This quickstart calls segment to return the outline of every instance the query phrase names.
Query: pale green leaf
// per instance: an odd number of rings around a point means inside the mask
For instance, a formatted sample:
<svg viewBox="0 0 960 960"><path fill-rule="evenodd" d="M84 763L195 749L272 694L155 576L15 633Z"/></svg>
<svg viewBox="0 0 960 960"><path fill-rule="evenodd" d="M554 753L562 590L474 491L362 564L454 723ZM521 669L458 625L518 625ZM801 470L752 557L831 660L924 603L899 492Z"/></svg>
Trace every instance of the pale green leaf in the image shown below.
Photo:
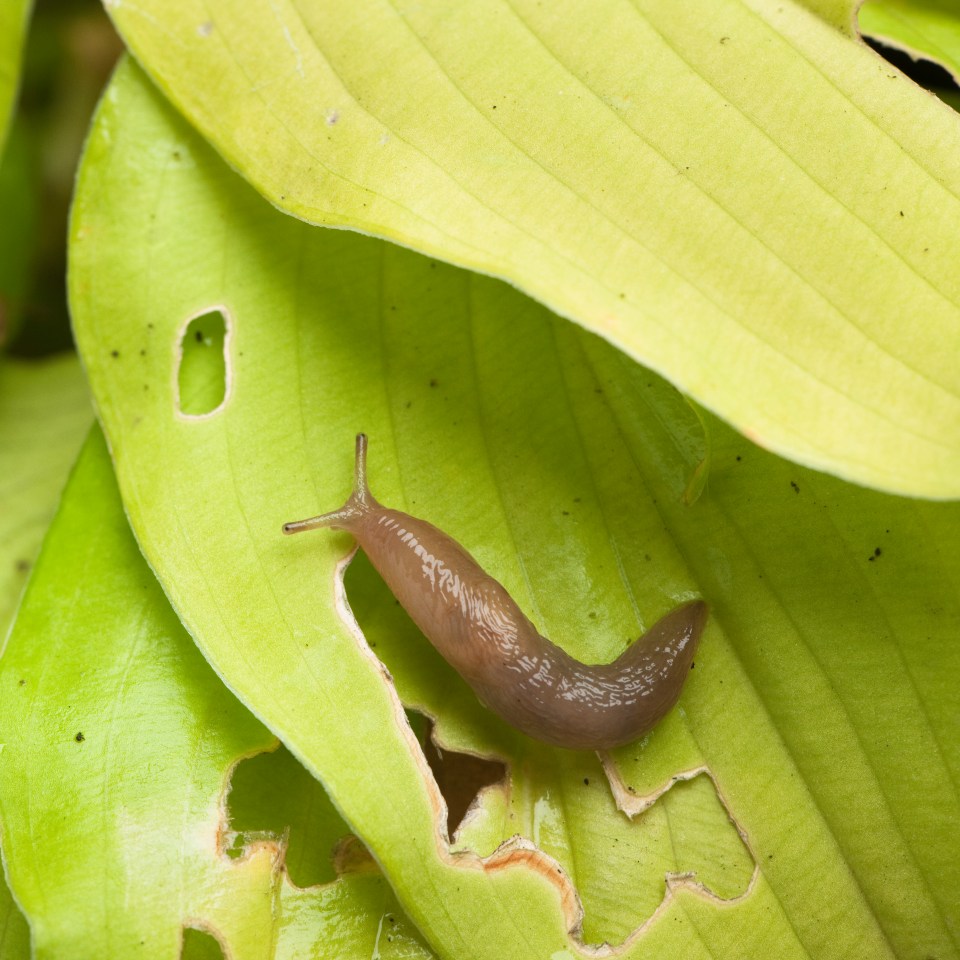
<svg viewBox="0 0 960 960"><path fill-rule="evenodd" d="M881 489L937 498L960 496L960 377L952 346L960 342L960 124L956 115L908 81L855 36L849 0L706 0L666 4L659 0L535 0L393 3L376 0L290 0L252 5L236 0L108 0L107 6L126 41L160 86L235 168L277 206L305 220L373 233L474 270L504 278L656 370L760 444L799 461Z"/></svg>
<svg viewBox="0 0 960 960"><path fill-rule="evenodd" d="M7 359L0 363L0 641L5 636L21 593L49 522L54 513L59 494L93 417L85 380L76 356L64 355L43 361L16 361Z"/></svg>
<svg viewBox="0 0 960 960"><path fill-rule="evenodd" d="M239 696L324 783L334 803L371 849L412 920L444 958L578 957L581 939L619 938L636 926L623 957L956 957L960 743L956 710L960 509L869 493L780 461L712 421L709 487L690 505L691 479L704 454L692 410L653 374L504 285L348 232L315 230L271 209L220 161L129 64L115 76L90 139L79 183L72 234L71 300L78 340L112 449L126 509L150 564L207 658ZM368 633L358 633L338 585L351 538L328 532L287 540L279 525L342 503L351 486L353 434L368 431L372 489L384 502L423 515L460 540L506 585L543 631L587 662L611 658L663 611L699 592L712 604L711 622L680 705L646 740L604 759L615 790L604 789L598 760L539 748L487 713L420 637L375 624L395 607L358 570L347 586ZM448 843L441 800L402 704L435 714L441 744L507 760L510 785L487 790L454 847ZM178 371L181 351L200 364L208 337L182 339L192 319L220 309L225 317L225 384ZM651 850L645 867L615 861L606 843ZM539 851L515 843L481 859L515 825ZM189 393L207 414L178 412L183 383L208 385ZM693 782L639 812L679 777ZM664 885L664 873L698 873Z"/></svg>
<svg viewBox="0 0 960 960"><path fill-rule="evenodd" d="M859 10L859 24L864 33L905 51L915 58L925 58L940 64L952 73L954 77L960 79L960 10L954 0L868 0Z"/></svg>
<svg viewBox="0 0 960 960"><path fill-rule="evenodd" d="M12 887L31 924L36 958L178 958L185 928L207 931L233 958L296 958L320 955L362 960L378 953L385 960L430 956L396 906L385 880L373 870L307 889L293 887L282 868L285 841L267 827L228 857L232 824L226 820L226 775L240 758L276 745L270 733L237 703L197 652L137 550L122 511L105 445L97 430L84 449L54 521L0 665L0 798L6 867ZM327 802L316 803L302 826L342 834L345 826ZM258 808L248 775L233 787L245 795L248 812ZM294 795L305 780L287 769L278 773ZM207 950L210 941L198 936L190 949ZM381 929L389 914L389 940Z"/></svg>
<svg viewBox="0 0 960 960"><path fill-rule="evenodd" d="M0 645L5 638L17 604L69 469L92 417L83 376L75 356L66 356L41 362L5 361L0 365ZM0 876L0 960L21 960L29 955L29 933L4 881Z"/></svg>

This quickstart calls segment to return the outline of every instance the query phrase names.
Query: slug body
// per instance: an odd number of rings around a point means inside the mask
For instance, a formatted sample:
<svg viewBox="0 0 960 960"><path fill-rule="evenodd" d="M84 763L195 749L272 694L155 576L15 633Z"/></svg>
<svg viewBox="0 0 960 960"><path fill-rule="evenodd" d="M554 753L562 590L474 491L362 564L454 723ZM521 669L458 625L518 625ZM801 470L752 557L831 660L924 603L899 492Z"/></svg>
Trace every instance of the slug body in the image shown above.
<svg viewBox="0 0 960 960"><path fill-rule="evenodd" d="M357 436L356 484L352 496L339 511L284 525L285 534L325 526L351 532L397 599L432 644L474 690L481 702L512 726L541 741L572 749L605 749L634 740L650 729L675 704L691 664L708 613L704 601L689 602L668 613L611 664L583 665L539 633L501 584L487 574L460 544L428 522L380 505L370 494L365 477L366 436Z"/></svg>

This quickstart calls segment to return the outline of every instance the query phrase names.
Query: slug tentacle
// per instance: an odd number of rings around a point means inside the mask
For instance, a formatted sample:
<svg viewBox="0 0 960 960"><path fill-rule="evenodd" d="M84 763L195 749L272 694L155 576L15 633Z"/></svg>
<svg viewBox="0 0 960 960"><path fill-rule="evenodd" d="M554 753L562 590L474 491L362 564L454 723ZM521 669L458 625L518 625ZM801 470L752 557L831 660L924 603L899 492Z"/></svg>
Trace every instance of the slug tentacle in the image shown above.
<svg viewBox="0 0 960 960"><path fill-rule="evenodd" d="M538 632L501 584L485 572L462 546L428 522L380 505L369 492L365 478L366 436L357 436L355 490L341 510L284 525L285 534L326 526L350 531L405 610L440 653L469 684L482 702L506 721L531 736L555 745L577 749L605 749L634 740L652 727L677 701L707 619L707 605L699 600L683 604L664 616L612 663L589 665L575 659Z"/></svg>
<svg viewBox="0 0 960 960"><path fill-rule="evenodd" d="M286 535L324 527L352 530L353 526L380 505L372 495L366 480L366 461L367 439L366 434L360 433L356 438L355 482L353 492L344 505L338 510L307 519L284 524L282 529Z"/></svg>

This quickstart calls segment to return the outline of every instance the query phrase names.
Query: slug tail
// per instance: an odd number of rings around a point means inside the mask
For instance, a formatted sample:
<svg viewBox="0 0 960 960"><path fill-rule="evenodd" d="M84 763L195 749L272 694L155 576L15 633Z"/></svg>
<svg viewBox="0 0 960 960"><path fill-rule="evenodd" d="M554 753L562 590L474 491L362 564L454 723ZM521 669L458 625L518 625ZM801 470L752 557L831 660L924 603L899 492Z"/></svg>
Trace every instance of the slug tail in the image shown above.
<svg viewBox="0 0 960 960"><path fill-rule="evenodd" d="M351 530L359 520L379 505L369 490L366 479L366 464L367 436L361 432L356 438L355 484L351 496L340 509L303 520L285 523L282 529L285 534L292 534L325 527Z"/></svg>
<svg viewBox="0 0 960 960"><path fill-rule="evenodd" d="M708 605L700 599L678 606L659 620L615 661L618 666L627 667L654 658L670 671L684 677L697 649L708 615Z"/></svg>

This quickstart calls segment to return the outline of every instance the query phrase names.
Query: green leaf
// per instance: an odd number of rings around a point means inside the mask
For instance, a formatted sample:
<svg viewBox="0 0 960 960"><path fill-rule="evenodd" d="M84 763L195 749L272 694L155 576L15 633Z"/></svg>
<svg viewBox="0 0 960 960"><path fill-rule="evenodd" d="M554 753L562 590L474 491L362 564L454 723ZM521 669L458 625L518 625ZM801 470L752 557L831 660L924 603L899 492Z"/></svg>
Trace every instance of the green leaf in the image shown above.
<svg viewBox="0 0 960 960"><path fill-rule="evenodd" d="M47 527L69 467L92 418L85 380L74 355L33 363L6 360L0 366L0 645L6 636L19 598ZM30 955L29 930L4 881L0 876L0 960L22 960Z"/></svg>
<svg viewBox="0 0 960 960"><path fill-rule="evenodd" d="M229 0L149 0L136 4L107 0L116 25L151 76L232 165L275 205L304 220L367 232L509 281L651 367L759 444L801 462L880 489L936 498L960 496L960 381L952 349L960 334L959 121L855 37L849 0L662 3L618 0L387 4L374 0L316 0L256 6Z"/></svg>
<svg viewBox="0 0 960 960"><path fill-rule="evenodd" d="M59 494L93 417L85 379L77 358L71 354L47 360L32 362L5 360L0 365L0 640L5 636L45 532L55 510Z"/></svg>
<svg viewBox="0 0 960 960"><path fill-rule="evenodd" d="M960 12L953 0L869 0L859 10L859 24L864 33L905 51L915 58L924 58L940 64L953 74L955 78L960 79Z"/></svg>
<svg viewBox="0 0 960 960"><path fill-rule="evenodd" d="M0 8L0 157L3 153L9 124L12 116L20 79L20 71L23 47L31 6L30 0L7 0Z"/></svg>
<svg viewBox="0 0 960 960"><path fill-rule="evenodd" d="M85 447L52 526L0 666L0 797L7 871L17 898L30 920L36 957L176 957L186 927L212 933L230 957L300 958L308 946L329 951L325 955L366 960L379 947L383 958L429 957L376 870L308 889L293 888L282 869L283 849L276 834L266 830L232 859L226 856L230 824L225 821L226 780L235 762L272 746L277 742L227 691L196 650L138 552L124 518L104 441L97 430ZM344 832L344 825L328 803L313 806L311 828ZM249 810L256 808L247 783L239 783ZM377 928L391 915L390 942ZM301 782L286 769L284 779Z"/></svg>
<svg viewBox="0 0 960 960"><path fill-rule="evenodd" d="M71 238L71 301L79 343L111 446L124 503L142 549L201 650L230 687L322 782L345 819L371 849L407 912L442 958L578 957L581 902L583 937L619 939L663 903L623 950L624 957L919 957L957 955L960 734L954 700L960 669L957 592L960 509L870 493L778 460L712 420L709 487L690 505L691 480L704 454L694 412L667 385L617 352L504 285L353 233L313 229L270 208L217 158L129 63L119 70L103 102L81 171ZM393 607L357 567L347 587L367 632L358 633L339 582L353 543L342 533L283 539L281 523L340 505L351 487L353 434L370 434L370 482L382 501L424 516L461 541L509 589L542 630L584 661L609 660L660 614L698 592L711 602L712 619L679 707L645 740L603 759L612 787L603 790L599 761L534 745L485 711L426 643L386 617ZM453 848L445 833L445 808L402 705L435 715L440 745L507 761L510 784L486 790ZM201 415L178 410L181 340L192 319L220 310L226 323L224 403ZM612 857L613 841L638 852L651 836L647 867ZM481 857L517 828L544 850L513 842ZM664 873L694 869L708 887L676 877L663 887ZM694 781L656 801L676 779Z"/></svg>

